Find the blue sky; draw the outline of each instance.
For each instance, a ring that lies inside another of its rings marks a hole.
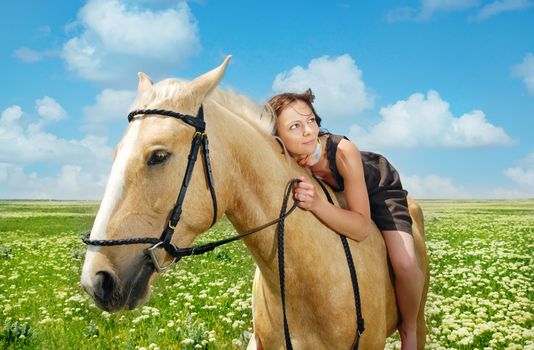
[[[399,171],[404,185],[414,198],[534,198],[534,0],[438,0],[369,2],[365,1],[190,1],[33,1],[20,1],[0,4],[4,18],[1,22],[0,72],[4,83],[0,85],[0,198],[100,199],[111,167],[111,152],[127,125],[126,113],[135,95],[138,71],[145,71],[154,81],[169,77],[191,79],[221,63],[226,54],[234,55],[221,85],[262,103],[274,93],[289,90],[302,91],[311,86],[316,95],[316,108],[328,130],[349,136],[360,149],[379,152],[387,156]]]

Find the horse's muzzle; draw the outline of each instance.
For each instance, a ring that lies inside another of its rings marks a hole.
[[[102,270],[96,272],[89,285],[82,284],[84,289],[93,299],[98,307],[109,312],[113,312],[125,309],[133,309],[146,301],[150,289],[149,282],[150,278],[155,270],[151,263],[144,263],[142,266],[132,269],[132,273],[128,276],[124,278],[119,278],[114,272]]]

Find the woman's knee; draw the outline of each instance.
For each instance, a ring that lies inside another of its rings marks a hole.
[[[390,258],[393,269],[396,276],[401,278],[408,277],[418,277],[419,273],[419,269],[416,257],[414,256],[404,255],[406,256],[398,256],[393,259]]]

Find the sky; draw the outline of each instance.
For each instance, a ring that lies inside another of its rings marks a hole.
[[[219,65],[228,54],[233,56],[221,85],[261,104],[278,92],[314,90],[316,109],[328,131],[348,136],[360,149],[384,154],[399,171],[403,185],[414,199],[501,199],[534,198],[534,0],[317,1],[221,1],[116,0],[20,1],[2,2],[0,65],[0,199],[101,199],[112,162],[112,151],[126,129],[128,108],[136,96],[137,72],[144,71],[155,81],[170,77],[191,79]]]

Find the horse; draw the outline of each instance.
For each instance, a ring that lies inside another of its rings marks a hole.
[[[188,247],[217,220],[225,214],[237,232],[244,232],[277,217],[284,189],[291,179],[305,175],[317,188],[317,194],[324,195],[308,171],[289,158],[272,134],[273,119],[262,115],[262,108],[248,98],[217,88],[229,61],[229,55],[220,66],[188,82],[175,79],[166,79],[154,84],[146,74],[139,73],[138,95],[130,109],[158,109],[189,116],[187,121],[148,112],[133,117],[115,151],[112,168],[102,201],[89,236],[90,240],[122,242],[140,234],[156,242],[162,231],[171,233],[170,244],[179,247]],[[288,321],[293,349],[349,349],[353,344],[357,330],[353,289],[340,237],[307,211],[297,209],[285,219],[285,293]],[[98,307],[108,311],[132,309],[148,300],[151,286],[161,270],[158,263],[147,259],[146,245],[88,246],[81,276],[82,286]],[[373,223],[368,238],[360,242],[349,240],[360,289],[361,311],[365,320],[365,331],[360,342],[362,349],[384,349],[386,338],[395,331],[399,321],[399,316],[385,244],[380,232]],[[278,241],[271,228],[266,228],[242,239],[257,265],[252,301],[254,332],[247,349],[285,349],[282,309],[277,257]],[[424,240],[423,214],[418,204],[410,198],[409,210],[413,220],[413,232],[419,264],[426,278],[418,319],[418,348],[424,349],[426,333],[424,310],[428,285],[428,262]],[[205,136],[209,138],[213,197],[207,185],[206,165],[199,161],[187,172],[188,151],[198,132],[191,126],[201,110],[205,116]],[[185,176],[190,177],[179,223],[171,224],[176,199],[180,190],[180,180]],[[165,266],[174,261],[166,249],[151,247],[151,254]]]

